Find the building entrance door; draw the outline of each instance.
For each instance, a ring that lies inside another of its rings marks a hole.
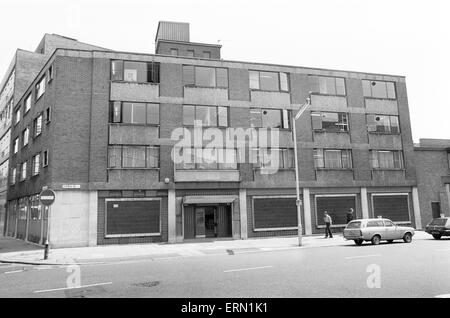
[[[433,202],[431,203],[432,213],[432,217],[435,218],[440,218],[441,212],[440,206],[440,202]]]
[[[232,226],[231,205],[220,204],[218,205],[187,205],[184,210],[184,239],[203,238],[221,238],[232,237]]]

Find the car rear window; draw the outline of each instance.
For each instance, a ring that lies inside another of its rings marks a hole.
[[[443,226],[446,225],[447,219],[443,219],[439,218],[440,219],[433,219],[431,223],[429,224],[434,225],[439,225]]]
[[[349,229],[360,228],[361,226],[361,222],[359,221],[355,221],[357,222],[352,222],[347,225],[347,229]]]

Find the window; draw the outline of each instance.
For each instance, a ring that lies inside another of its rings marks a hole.
[[[295,167],[294,154],[294,149],[288,148],[283,149],[269,148],[262,148],[258,149],[254,148],[253,151],[253,158],[257,158],[256,166],[262,168],[272,168],[287,169],[291,169]],[[273,160],[278,160],[278,166],[274,167],[274,163]]]
[[[159,73],[160,67],[159,63],[149,62],[122,61],[118,60],[115,60],[111,62],[111,77],[112,81],[124,81],[128,82],[151,83],[159,83]]]
[[[51,120],[51,109],[49,106],[45,111],[45,120],[46,124],[49,124]]]
[[[110,146],[108,149],[108,168],[159,168],[159,146]]]
[[[46,76],[43,76],[36,85],[35,88],[36,100],[37,100],[44,94],[46,87]]]
[[[311,113],[312,121],[312,126],[314,130],[322,130],[328,132],[347,132],[349,129],[348,118],[348,114],[344,113],[315,112]]]
[[[393,151],[375,150],[371,150],[371,155],[372,169],[403,169],[404,165],[403,160],[403,156],[401,151]]]
[[[20,119],[21,115],[20,108],[18,108],[15,113],[15,124],[17,125],[20,121],[21,117]]]
[[[31,106],[31,93],[26,97],[25,102],[25,112],[23,113],[27,113],[30,110]]]
[[[38,174],[39,174],[40,170],[40,154],[36,154],[32,159],[32,175],[34,176]]]
[[[201,121],[203,127],[215,127],[217,126],[222,127],[228,127],[228,107],[224,107],[220,106],[219,107],[213,106],[199,106],[183,105],[183,125],[194,125],[194,121]]]
[[[289,89],[288,81],[288,77],[287,73],[270,72],[262,71],[249,71],[249,79],[250,89],[258,90],[273,91],[288,91]]]
[[[270,109],[250,108],[250,123],[251,127],[277,128],[288,129],[290,128],[290,111],[286,110],[274,109]]]
[[[15,140],[14,138],[13,147],[13,152],[15,155],[18,151],[19,147],[19,139],[18,136]]]
[[[335,77],[317,76],[313,76],[313,78],[316,78],[318,82],[319,86],[319,90],[320,94],[331,95],[345,96],[346,94],[345,79],[343,78]]]
[[[179,170],[237,170],[237,153],[236,149],[200,148],[183,148],[179,149],[181,156],[186,156],[190,159],[176,164],[176,169]]]
[[[170,55],[177,56],[178,56],[178,49],[174,48],[173,48],[171,49],[170,50]]]
[[[183,85],[188,86],[213,87],[228,88],[228,69],[224,68],[198,67],[190,65],[183,65]]]
[[[187,50],[187,57],[194,57],[194,50]]]
[[[42,114],[41,114],[36,118],[34,120],[34,137],[35,137],[39,136],[42,132]]]
[[[203,54],[203,58],[207,58],[210,59],[211,57],[211,52],[207,51],[204,51]]]
[[[331,149],[314,149],[314,160],[316,169],[352,169],[352,163],[351,150]]]
[[[143,124],[159,125],[159,104],[147,103],[136,103],[115,101],[110,103],[110,123]]]
[[[398,133],[400,132],[399,125],[399,121],[398,116],[380,115],[367,115],[367,124],[368,130],[369,132],[390,133]]]
[[[14,185],[16,182],[16,178],[17,172],[16,168],[12,168],[11,171],[11,178],[10,180],[12,185]]]
[[[381,220],[377,221],[368,221],[366,226],[367,228],[374,227],[383,227],[384,225],[383,221]]]
[[[23,181],[27,178],[27,162],[23,162],[21,165],[21,173],[20,178],[21,176],[20,180]]]
[[[363,92],[365,97],[379,98],[390,99],[396,99],[396,97],[395,84],[392,82],[376,81],[362,80],[363,86]]]
[[[49,162],[49,152],[50,151],[46,150],[44,152],[43,150],[42,157],[42,166],[44,167],[48,166]]]
[[[47,74],[47,82],[51,82],[52,78],[53,80],[54,74],[54,68],[52,64],[48,69]]]
[[[22,145],[23,147],[27,145],[29,141],[29,127],[26,128],[26,129],[22,131],[22,141],[23,145]]]

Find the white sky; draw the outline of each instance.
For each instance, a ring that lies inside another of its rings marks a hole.
[[[283,0],[238,1],[206,0],[166,0],[154,1],[124,0],[120,1],[82,0],[75,1],[39,0],[1,0],[0,5],[0,32],[3,47],[0,51],[0,76],[4,75],[16,48],[34,51],[44,33],[55,33],[75,38],[83,42],[123,51],[154,53],[154,41],[158,20],[190,22],[191,42],[222,43],[222,55],[224,59],[391,74],[406,75],[414,142],[421,138],[450,138],[450,1],[446,0],[310,0],[293,1]]]

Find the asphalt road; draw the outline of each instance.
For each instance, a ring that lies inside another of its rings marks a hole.
[[[296,249],[281,251],[247,253],[232,255],[213,255],[182,257],[172,257],[150,260],[125,261],[113,263],[84,265],[79,267],[55,266],[29,266],[13,264],[0,264],[0,297],[205,297],[209,298],[216,297],[234,298],[239,297],[432,297],[450,294],[450,239],[439,240],[415,240],[412,244],[399,243],[375,245],[366,244],[360,247],[354,245],[331,247]]]

